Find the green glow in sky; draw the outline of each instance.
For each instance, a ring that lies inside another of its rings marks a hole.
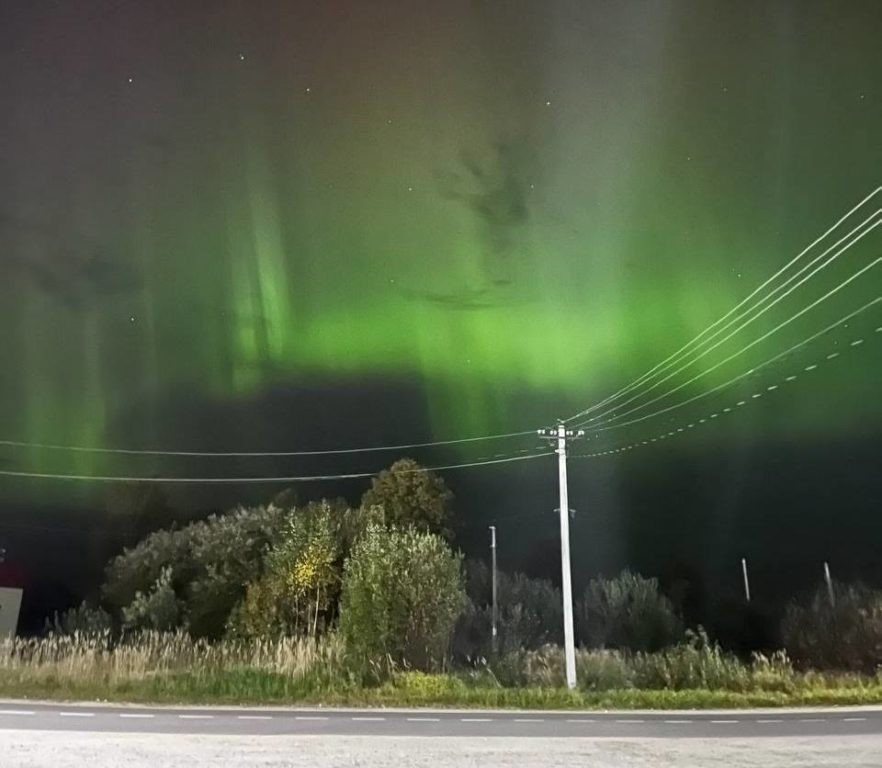
[[[829,26],[820,12],[665,4],[516,4],[506,12],[462,1],[386,16],[370,4],[354,4],[346,16],[323,8],[307,20],[231,7],[214,20],[184,19],[174,30],[145,10],[117,22],[115,39],[145,29],[126,54],[70,11],[68,38],[48,63],[3,68],[11,117],[0,159],[5,186],[0,235],[8,262],[0,288],[0,342],[6,354],[0,392],[1,436],[41,442],[151,446],[175,436],[155,426],[177,391],[229,405],[302,381],[352,382],[367,377],[413,382],[424,393],[427,419],[414,439],[521,429],[582,408],[659,361],[730,308],[882,180],[882,111],[877,42],[859,13]],[[792,418],[815,433],[849,429],[882,369],[869,349],[851,358],[842,390],[854,394],[836,417],[810,406],[820,394],[810,386],[786,402]],[[700,383],[708,388],[880,294],[882,270],[877,269],[770,342]],[[880,252],[880,229],[752,327],[756,336],[843,280]],[[17,31],[25,48],[52,47],[34,19]],[[65,469],[96,472],[102,460],[84,455],[66,459]],[[699,365],[707,367],[751,338],[748,331]],[[288,448],[301,448],[294,415]],[[47,457],[33,452],[28,467],[47,466]],[[878,407],[869,422],[882,426]]]

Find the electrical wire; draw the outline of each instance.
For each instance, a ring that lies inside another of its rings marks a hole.
[[[95,482],[120,482],[194,484],[227,484],[286,483],[356,479],[362,479],[376,476],[380,471],[369,472],[296,476],[261,477],[175,477],[123,476],[106,476],[0,470],[0,477]],[[420,473],[432,471],[443,471],[529,460],[553,454],[553,450],[539,453],[482,460],[464,463],[427,467],[402,471],[410,473]]]
[[[591,432],[601,432],[632,425],[669,412],[716,393],[728,387],[783,358],[847,322],[882,301],[882,296],[879,296],[819,331],[759,364],[727,381],[675,404],[624,422],[610,424],[611,418],[604,426],[592,427]]]
[[[569,458],[595,458],[622,453],[644,446],[648,446],[686,433],[695,428],[708,423],[715,422],[720,418],[735,412],[742,407],[761,398],[766,394],[772,393],[780,390],[782,385],[790,384],[799,378],[799,374],[792,374],[783,378],[777,383],[767,385],[764,390],[758,391],[736,402],[732,405],[719,408],[705,416],[694,420],[674,429],[669,429],[654,436],[636,440],[629,444],[623,444],[617,447],[591,453],[575,454],[569,454]],[[818,369],[821,364],[827,363],[840,357],[841,352],[837,350],[828,354],[818,362],[811,363],[802,367],[802,372],[810,373]],[[851,341],[847,349],[855,349],[863,347],[865,339],[861,337]],[[882,326],[875,328],[875,334],[882,334]]]
[[[39,443],[11,440],[0,440],[0,446],[6,447],[23,448],[97,454],[192,457],[234,457],[245,458],[250,457],[261,458],[335,455],[391,451],[444,446],[500,439],[506,439],[535,434],[535,429],[518,432],[418,443],[323,450],[240,452],[208,451],[193,451],[149,449],[106,448],[71,445]]]
[[[796,263],[815,246],[827,237],[858,210],[882,191],[882,186],[875,189],[855,206],[842,216],[829,228],[792,259],[725,314],[665,359],[625,386],[591,406],[566,419],[565,423],[572,421],[605,406],[638,387],[658,373],[712,330],[725,321]],[[872,216],[864,220],[859,227],[867,222]]]
[[[736,352],[702,371],[666,392],[628,410],[610,417],[604,423],[608,423],[638,411],[678,391],[722,366],[788,325],[798,318],[828,299],[862,275],[882,262],[882,256],[877,258],[853,274],[834,288],[764,334],[746,345]],[[660,381],[666,381],[684,369],[680,368]],[[738,332],[736,331],[713,346],[717,346]],[[591,419],[576,425],[582,427],[587,426]]]

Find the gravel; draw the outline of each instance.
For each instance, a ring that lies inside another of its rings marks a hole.
[[[878,768],[882,747],[882,736],[737,739],[594,739],[383,737],[270,736],[242,737],[199,735],[110,734],[105,733],[4,730],[0,732],[0,764],[5,768],[207,768],[234,766],[238,768],[341,768],[345,766],[370,766],[376,768],[464,768],[558,768],[562,766],[601,768],[664,768],[760,766],[764,768],[831,766]]]

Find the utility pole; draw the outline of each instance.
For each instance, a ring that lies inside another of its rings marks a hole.
[[[829,602],[831,607],[835,607],[835,594],[832,581],[829,564],[826,560],[823,564],[824,572],[824,576],[827,588]]]
[[[491,537],[491,547],[492,599],[492,618],[491,641],[492,651],[495,656],[497,651],[498,635],[497,583],[497,563],[496,526],[489,526]]]
[[[561,549],[562,591],[564,626],[564,637],[567,687],[574,690],[576,684],[572,590],[569,530],[569,512],[566,454],[567,440],[583,436],[584,430],[568,430],[562,421],[555,428],[538,430],[539,435],[556,440],[557,447],[559,478],[559,506]]]
[[[746,558],[742,558],[741,560],[743,579],[744,590],[746,602],[750,603],[751,599],[750,592],[750,588],[748,576],[747,563]]]

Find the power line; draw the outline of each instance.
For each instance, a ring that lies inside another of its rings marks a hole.
[[[601,418],[630,403],[641,397],[675,376],[699,360],[730,339],[770,309],[777,304],[827,266],[846,250],[854,245],[874,229],[882,224],[881,218],[852,241],[835,253],[826,261],[758,312],[725,336],[690,360],[682,361],[678,368],[649,386],[641,392],[637,392],[623,402],[589,418],[585,423]],[[843,242],[841,238],[837,243]],[[724,326],[721,331],[729,326]],[[708,339],[713,339],[716,334]],[[612,419],[618,418],[614,415]],[[740,319],[743,315],[735,319]]]
[[[623,444],[617,447],[585,454],[574,454],[571,458],[595,458],[622,453],[644,446],[648,446],[688,432],[699,426],[715,422],[720,418],[736,412],[741,408],[750,403],[761,399],[764,395],[773,393],[781,389],[782,385],[790,384],[798,379],[800,374],[792,374],[785,377],[778,382],[767,385],[764,390],[757,391],[729,406],[723,407],[674,429],[668,429],[651,437],[636,440],[628,444]],[[816,362],[803,366],[801,373],[811,373],[823,365],[841,357],[841,351],[833,351]],[[848,348],[853,349],[861,348],[866,340],[862,337],[851,341]],[[874,332],[882,335],[882,327],[877,327]]]
[[[606,431],[631,425],[677,409],[715,393],[768,366],[852,319],[878,303],[882,302],[882,295],[874,299],[819,331],[806,338],[794,345],[733,378],[678,403],[618,424],[609,424],[615,419],[610,419],[602,426],[592,427],[591,432],[597,432]]]
[[[210,477],[206,478],[186,477],[107,476],[32,472],[9,470],[0,470],[0,477],[95,482],[129,482],[191,484],[229,484],[284,483],[337,480],[362,479],[376,476],[380,471],[370,472],[298,476],[262,477]],[[529,460],[553,454],[547,451],[532,454],[482,460],[464,463],[427,467],[402,471],[410,473],[419,473],[433,471],[442,471]]]
[[[857,271],[848,278],[822,296],[744,347],[668,391],[628,410],[607,419],[605,423],[618,419],[640,410],[668,396],[712,372],[721,366],[742,354],[754,346],[788,325],[798,318],[835,294],[866,272],[882,262],[882,257],[877,257],[874,261]],[[661,381],[667,380],[684,369],[682,367]],[[718,345],[732,336],[735,332],[718,343]],[[588,421],[579,424],[578,426],[585,426]]]
[[[709,332],[722,323],[796,263],[810,250],[834,231],[846,220],[875,196],[882,191],[882,185],[874,190],[855,206],[841,217],[828,229],[792,259],[725,314],[668,357],[622,388],[591,406],[570,417],[564,421],[569,422],[603,407],[639,386],[665,366],[699,341]],[[870,219],[865,219],[863,224]]]
[[[443,446],[501,439],[506,439],[535,434],[534,430],[419,443],[322,450],[241,452],[209,451],[192,451],[149,449],[108,448],[71,445],[39,443],[10,440],[0,440],[0,446],[96,454],[191,457],[237,457],[241,458],[252,457],[258,458],[334,455],[392,451]]]

